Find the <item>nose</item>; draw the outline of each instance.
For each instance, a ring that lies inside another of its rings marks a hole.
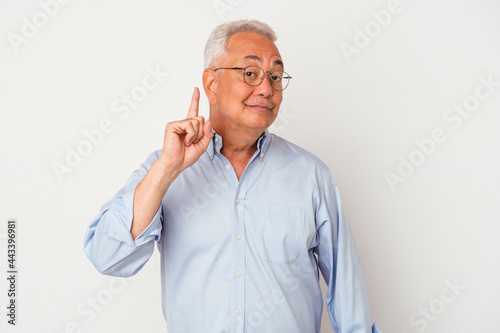
[[[263,73],[264,76],[262,81],[257,87],[256,85],[255,93],[264,97],[271,97],[273,93],[273,89],[271,85],[271,80],[270,76],[271,74],[267,72]]]

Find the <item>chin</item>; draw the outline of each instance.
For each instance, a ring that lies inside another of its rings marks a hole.
[[[251,128],[259,129],[264,130],[268,128],[274,122],[275,118],[274,116],[271,120],[271,118],[267,117],[256,117],[246,122],[247,126]]]

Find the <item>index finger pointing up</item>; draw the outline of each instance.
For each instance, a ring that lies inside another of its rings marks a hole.
[[[187,118],[190,118],[198,116],[198,111],[200,95],[199,89],[196,86],[195,88],[192,97],[190,107],[189,109]]]

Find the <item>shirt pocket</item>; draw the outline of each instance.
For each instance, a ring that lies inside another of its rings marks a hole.
[[[301,208],[270,205],[264,205],[261,214],[254,225],[255,231],[256,246],[259,257],[264,261],[289,264],[295,261],[299,255],[305,235],[304,229],[305,221],[305,211]]]

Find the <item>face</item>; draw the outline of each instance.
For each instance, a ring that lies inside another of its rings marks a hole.
[[[242,70],[231,70],[226,69],[215,72],[218,76],[215,92],[216,104],[211,112],[211,120],[224,124],[225,130],[240,130],[247,129],[262,133],[276,119],[282,99],[282,91],[278,91],[272,88],[269,79],[269,73],[264,74],[264,80],[257,86],[251,86],[245,83]],[[283,70],[283,63],[279,52],[275,44],[266,37],[255,33],[237,33],[230,38],[227,47],[227,57],[217,67],[237,67],[258,66],[267,71]]]

